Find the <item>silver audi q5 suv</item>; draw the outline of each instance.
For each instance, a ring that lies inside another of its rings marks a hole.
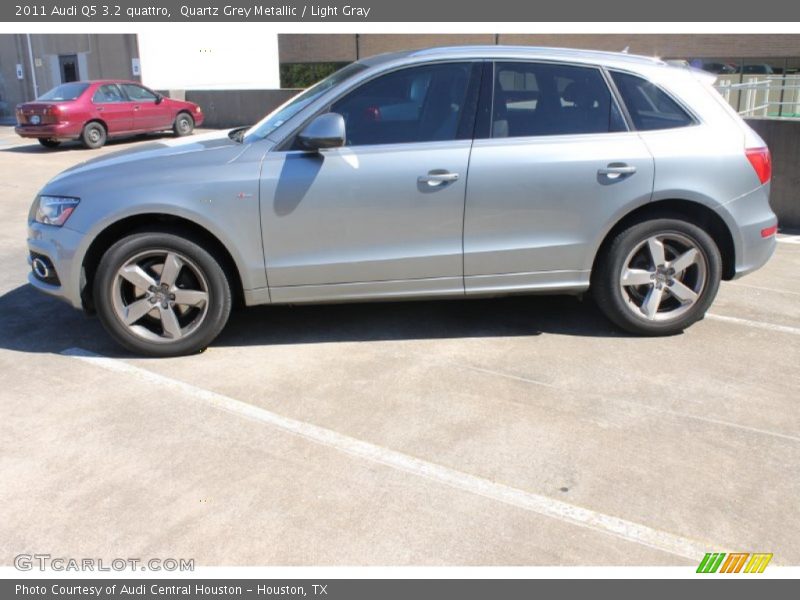
[[[289,101],[252,127],[153,144],[82,163],[51,180],[36,197],[29,215],[30,284],[97,315],[116,341],[136,353],[161,356],[191,353],[205,348],[220,333],[237,298],[247,305],[414,298],[465,297],[519,293],[582,293],[590,290],[603,312],[622,329],[646,335],[673,334],[701,319],[716,295],[721,279],[733,279],[761,267],[774,252],[777,221],[769,206],[770,154],[764,143],[713,89],[712,75],[633,55],[543,48],[490,46],[430,49],[377,56],[352,63]]]

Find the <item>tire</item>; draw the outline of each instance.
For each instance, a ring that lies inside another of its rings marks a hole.
[[[94,281],[93,298],[98,315],[104,327],[119,344],[136,354],[156,357],[177,356],[197,353],[206,348],[224,328],[230,314],[232,301],[230,285],[220,264],[208,251],[191,239],[172,233],[145,231],[123,238],[108,249],[101,259]]]
[[[49,138],[38,138],[38,142],[44,147],[49,148],[57,148],[61,143],[60,141],[55,139]]]
[[[174,134],[178,137],[186,136],[191,134],[195,125],[193,117],[189,114],[181,111],[176,118],[173,127]]]
[[[659,218],[634,224],[616,235],[598,259],[598,264],[592,276],[591,288],[596,302],[603,313],[620,328],[633,333],[653,336],[678,334],[703,317],[716,296],[721,279],[722,265],[720,251],[708,233],[696,225],[674,218]]]
[[[107,132],[104,126],[98,122],[94,121],[88,123],[85,125],[81,134],[81,140],[84,146],[89,149],[97,149],[101,147],[106,143],[107,137]]]

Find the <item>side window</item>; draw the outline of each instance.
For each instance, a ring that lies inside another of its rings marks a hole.
[[[693,118],[682,109],[678,104],[656,85],[640,77],[618,72],[612,72],[612,77],[629,112],[635,127],[639,130],[653,130],[675,128],[688,126],[694,123]]]
[[[345,118],[348,146],[441,141],[471,138],[478,85],[470,85],[471,81],[476,82],[480,67],[479,63],[447,63],[408,68],[388,73],[364,84],[331,105],[331,111],[341,114]]]
[[[495,138],[579,134],[590,134],[622,131],[626,129],[624,120],[600,71],[595,68],[539,63],[509,62],[498,62],[495,66],[495,74],[491,136]]]
[[[100,86],[95,92],[92,98],[92,103],[103,103],[124,102],[126,101],[118,86],[114,84],[106,84]]]
[[[140,102],[155,102],[156,96],[154,93],[140,86],[133,84],[122,84],[123,89],[131,101]]]

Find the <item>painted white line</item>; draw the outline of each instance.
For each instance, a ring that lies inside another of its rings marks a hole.
[[[767,322],[751,320],[712,313],[707,313],[706,318],[719,321],[777,332],[795,335],[800,335],[800,328],[775,324]]]
[[[729,286],[739,287],[758,290],[781,294],[797,295],[800,296],[800,292],[776,288],[760,286],[753,285],[749,284],[745,284],[737,282],[726,282],[726,285]]]
[[[121,360],[100,356],[78,348],[67,349],[62,354],[113,372],[133,376],[152,384],[171,389],[216,408],[257,421],[351,455],[434,481],[458,489],[548,517],[618,537],[628,541],[692,560],[700,560],[706,552],[715,550],[716,546],[664,532],[644,525],[501,484],[487,479],[465,473],[348,436],[313,424],[289,418],[218,393],[214,392],[132,365]]]
[[[777,242],[782,243],[796,244],[800,244],[800,235],[790,235],[780,235],[776,238]]]

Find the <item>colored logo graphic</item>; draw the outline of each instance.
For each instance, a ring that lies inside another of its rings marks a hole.
[[[773,557],[773,553],[706,553],[695,572],[699,573],[763,573]]]

